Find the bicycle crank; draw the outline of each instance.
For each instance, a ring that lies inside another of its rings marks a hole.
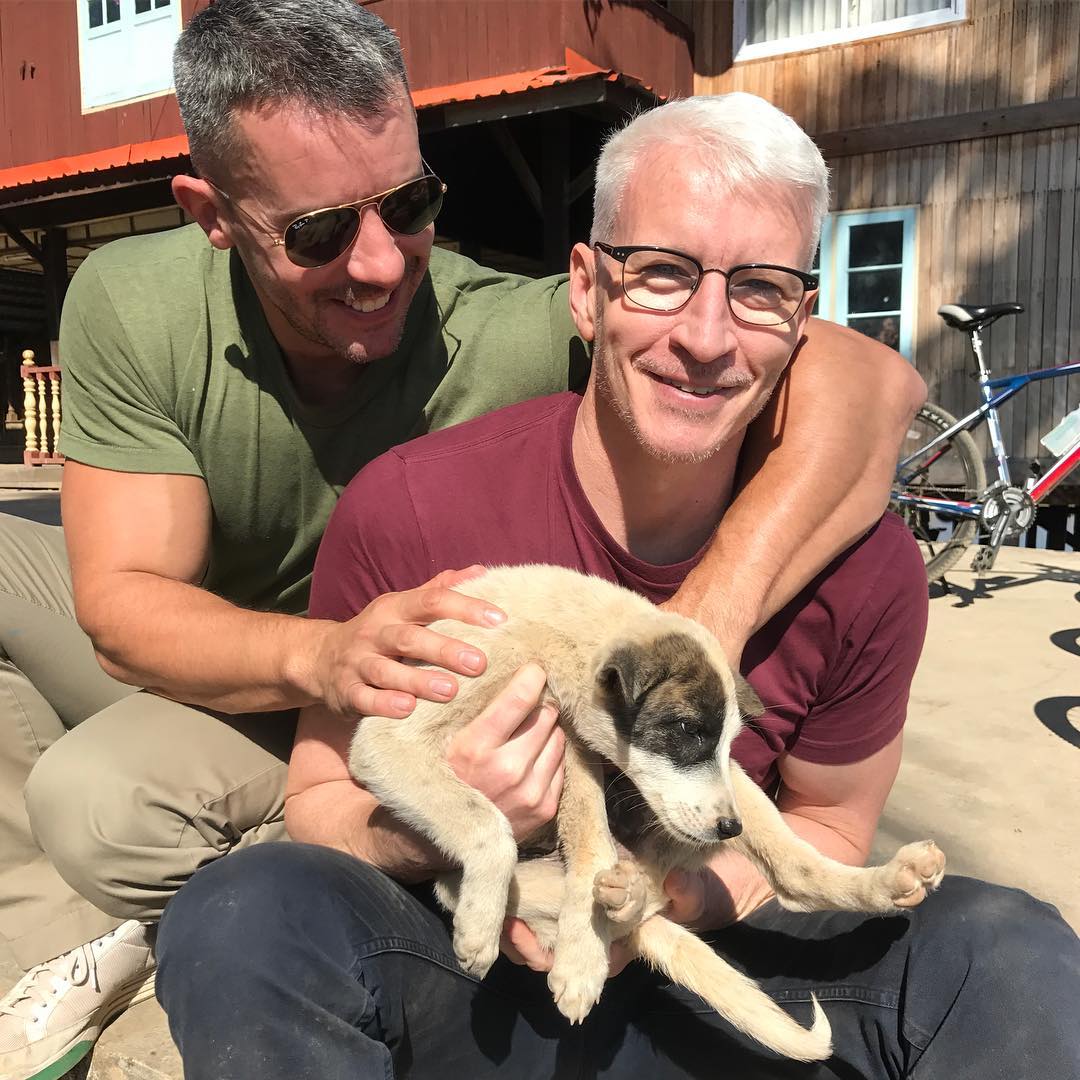
[[[997,535],[999,528],[1002,540],[1016,537],[1029,529],[1034,522],[1036,510],[1035,503],[1028,492],[1016,486],[1007,486],[999,481],[990,487],[983,497],[983,506],[980,519],[983,526],[993,535]]]

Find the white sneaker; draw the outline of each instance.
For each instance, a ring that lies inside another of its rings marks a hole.
[[[152,952],[156,927],[129,920],[111,932],[30,970],[0,1002],[0,1080],[58,1080],[91,1050],[103,1027],[126,1007],[153,996],[155,960]]]

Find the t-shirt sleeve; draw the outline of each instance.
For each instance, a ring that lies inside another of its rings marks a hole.
[[[314,568],[308,612],[309,617],[345,621],[362,611],[372,600],[383,593],[414,588],[432,578],[431,561],[423,539],[409,489],[404,461],[392,450],[371,462],[351,481],[333,511],[320,545]]]
[[[861,761],[888,745],[904,727],[912,679],[923,647],[928,617],[928,594],[923,560],[911,535],[898,521],[893,527],[895,540],[891,551],[883,551],[878,574],[863,584],[864,594],[844,638],[837,661],[818,700],[806,718],[790,751],[794,757],[817,764],[849,764]]]
[[[73,460],[93,466],[127,472],[202,475],[201,469],[171,412],[168,389],[171,361],[166,328],[162,328],[162,355],[154,357],[138,355],[118,313],[113,291],[92,254],[74,275],[65,298],[60,331],[60,354],[62,366],[62,426],[59,451]],[[138,304],[138,297],[126,297],[123,307],[134,314]]]

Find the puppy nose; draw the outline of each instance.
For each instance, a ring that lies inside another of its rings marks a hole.
[[[724,839],[733,838],[741,834],[742,830],[742,824],[740,820],[735,818],[721,818],[717,823],[716,832],[719,839]]]

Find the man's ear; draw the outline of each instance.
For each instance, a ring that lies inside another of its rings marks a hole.
[[[569,279],[571,312],[581,338],[589,343],[595,339],[596,270],[595,259],[595,249],[583,243],[576,243],[571,252]]]
[[[797,331],[800,336],[805,333],[807,323],[813,312],[814,307],[819,295],[819,290],[815,289],[807,292],[804,297],[795,321],[795,326]]]
[[[756,692],[746,679],[737,672],[733,672],[736,690],[736,699],[742,715],[751,718],[760,716],[765,713],[765,708]]]
[[[175,200],[202,228],[213,246],[226,251],[234,245],[229,222],[223,218],[220,203],[220,197],[206,180],[184,174],[173,176],[172,189]]]

